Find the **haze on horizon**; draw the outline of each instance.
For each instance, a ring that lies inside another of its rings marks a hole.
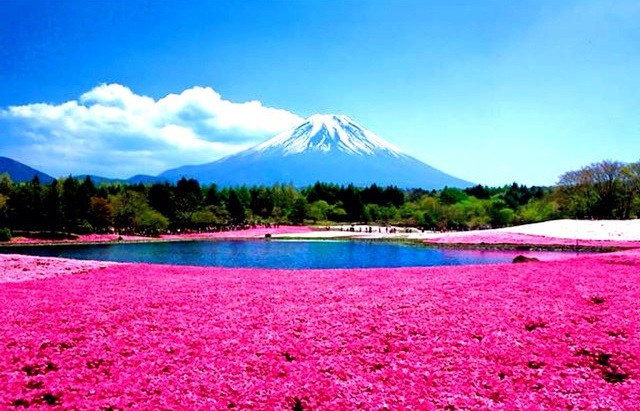
[[[551,185],[563,172],[605,159],[631,162],[640,160],[640,130],[638,97],[640,88],[640,3],[632,0],[576,0],[472,1],[443,2],[414,0],[382,1],[219,1],[107,2],[12,0],[0,3],[0,153],[55,176],[90,174],[121,178],[139,174],[157,174],[172,167],[209,162],[252,146],[316,113],[344,114],[411,155],[456,177],[488,185],[501,185],[515,182],[532,185]]]

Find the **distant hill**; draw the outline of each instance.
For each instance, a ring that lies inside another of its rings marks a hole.
[[[47,184],[53,181],[53,177],[17,161],[9,158],[0,156],[0,174],[7,173],[13,182],[19,183],[31,181],[36,175],[42,184]]]
[[[145,175],[136,175],[132,177],[126,179],[112,178],[93,175],[77,175],[73,177],[81,180],[87,178],[85,177],[90,177],[93,183],[97,185],[104,183],[111,184],[115,183],[132,184],[140,184],[138,183],[147,184],[162,183],[168,180],[166,179],[155,176]]]
[[[203,184],[215,183],[221,186],[256,185],[271,185],[275,183],[291,183],[299,187],[311,185],[318,181],[344,185],[352,183],[357,186],[380,185],[393,185],[404,188],[440,189],[446,186],[463,188],[473,186],[471,182],[460,179],[432,167],[409,155],[356,123],[345,115],[322,115],[316,114],[299,125],[249,149],[207,164],[186,166],[166,171],[159,176],[174,182],[182,177],[194,178]]]
[[[38,176],[42,184],[50,184],[55,178],[47,174],[33,168],[27,165],[7,157],[0,156],[0,175],[7,173],[13,182],[17,183],[33,181],[34,176]],[[140,183],[145,184],[162,183],[167,181],[167,178],[148,175],[138,175],[125,179],[112,178],[93,175],[80,174],[71,176],[82,181],[87,177],[90,177],[94,184],[98,185],[104,183],[111,183],[138,184]]]
[[[167,179],[159,176],[144,175],[140,174],[141,175],[136,175],[125,180],[125,182],[132,184],[148,184],[163,183],[168,181]]]

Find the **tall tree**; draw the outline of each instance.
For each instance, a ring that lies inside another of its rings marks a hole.
[[[560,176],[555,195],[568,212],[578,218],[592,217],[597,218],[622,218],[624,214],[624,193],[623,174],[624,164],[620,162],[607,160],[599,163],[595,163],[577,170],[567,172]]]
[[[62,208],[65,221],[66,229],[72,231],[78,230],[84,225],[88,211],[90,202],[89,184],[81,184],[76,178],[69,176],[63,180],[62,187]]]
[[[188,227],[192,227],[194,223],[193,218],[194,213],[202,207],[203,197],[202,192],[198,181],[194,179],[187,179],[183,177],[178,182],[174,190],[175,198],[175,218],[180,225]]]
[[[204,201],[206,206],[212,206],[216,207],[222,205],[223,202],[223,198],[216,184],[212,184],[207,188]]]
[[[268,218],[272,213],[274,206],[273,196],[270,189],[262,186],[260,187],[252,187],[250,190],[251,201],[250,202],[250,207],[254,216],[258,216],[262,218]]]
[[[100,197],[92,197],[90,200],[90,207],[88,215],[88,220],[96,232],[101,233],[106,233],[113,224],[113,209],[111,204],[107,199]]]
[[[140,233],[150,235],[157,235],[168,228],[168,220],[162,214],[150,207],[144,194],[134,189],[129,189],[109,198],[112,206],[114,223],[115,227],[123,232],[132,233]]]
[[[439,194],[439,199],[442,204],[447,205],[452,205],[456,203],[460,202],[468,198],[468,196],[463,190],[456,188],[448,187],[444,187]]]
[[[294,202],[293,209],[290,218],[292,222],[298,224],[302,224],[307,213],[307,205],[308,205],[306,200],[303,196],[299,196]]]
[[[44,198],[45,196],[44,205],[44,227],[49,230],[56,231],[62,230],[65,225],[64,215],[63,213],[60,189],[58,180],[53,180],[46,188]]]
[[[230,189],[229,194],[229,199],[226,208],[231,218],[233,223],[239,224],[244,222],[246,217],[246,213],[245,208],[240,199],[235,189]]]
[[[362,200],[360,195],[360,191],[354,186],[351,184],[343,189],[340,194],[344,208],[350,221],[361,221],[364,216],[364,204]]]
[[[175,220],[176,214],[176,196],[174,188],[169,183],[156,183],[149,188],[148,195],[148,201],[150,206],[171,220]]]
[[[638,217],[640,216],[640,160],[639,162],[631,163],[624,166],[621,173],[622,175],[622,182],[624,195],[623,198],[623,218],[630,218],[631,216]]]

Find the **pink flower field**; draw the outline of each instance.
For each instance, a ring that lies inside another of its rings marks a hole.
[[[263,238],[268,234],[299,234],[303,235],[314,230],[305,226],[280,226],[276,228],[258,228],[228,231],[181,234],[168,234],[157,237],[147,237],[131,235],[105,234],[97,234],[81,235],[75,240],[46,240],[20,237],[11,239],[11,244],[39,244],[62,243],[97,243],[121,241],[137,242],[144,241],[187,240],[228,239],[242,239]]]
[[[425,242],[435,244],[447,244],[470,245],[482,244],[491,245],[532,245],[548,247],[572,247],[576,246],[587,247],[610,247],[623,249],[624,248],[638,248],[640,245],[639,241],[609,240],[593,240],[562,238],[526,234],[503,232],[497,232],[494,230],[481,231],[456,232],[437,237],[426,239]]]
[[[537,263],[429,268],[295,271],[206,268],[102,263],[77,269],[68,261],[3,255],[0,289],[0,409],[103,410],[471,410],[640,410],[640,251],[625,252]],[[33,278],[45,276],[55,267],[65,270],[66,276],[16,282],[25,267]],[[43,259],[52,265],[38,265]]]
[[[103,269],[116,263],[110,262],[88,261],[80,261],[56,258],[36,257],[17,255],[6,255],[0,254],[0,284],[7,282],[19,282],[37,279],[52,278],[74,274],[85,273],[97,269]]]

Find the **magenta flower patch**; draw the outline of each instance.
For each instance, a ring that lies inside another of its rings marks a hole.
[[[72,274],[34,281],[0,283],[0,409],[117,410],[471,410],[635,410],[640,409],[640,253],[634,251],[542,263],[430,268],[283,271],[279,270],[230,269],[115,264],[71,269],[74,262],[13,256],[0,259],[3,278],[21,266],[35,271],[39,260],[51,262],[43,270],[67,263]]]

